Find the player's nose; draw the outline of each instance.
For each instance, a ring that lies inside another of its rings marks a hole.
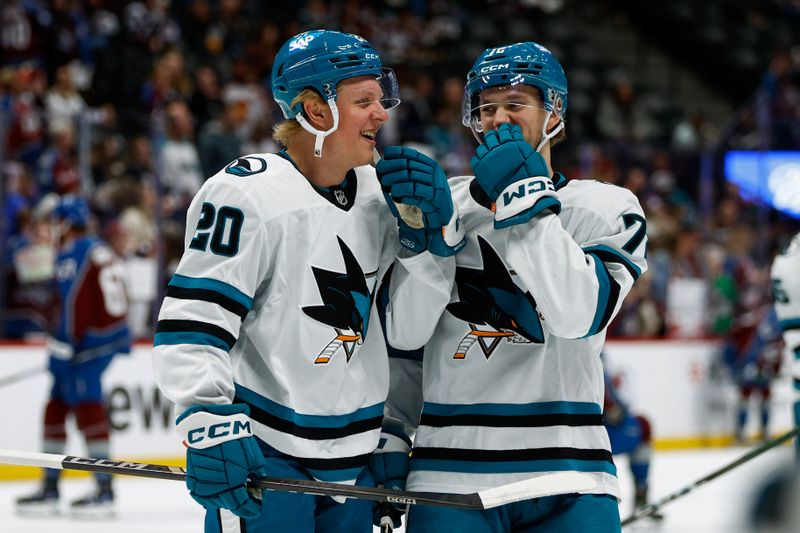
[[[373,120],[377,121],[379,125],[380,124],[387,121],[389,117],[387,110],[381,105],[377,105],[373,111],[372,116]]]
[[[493,117],[494,121],[494,128],[492,129],[497,129],[501,124],[508,123],[512,122],[510,115],[501,105]]]

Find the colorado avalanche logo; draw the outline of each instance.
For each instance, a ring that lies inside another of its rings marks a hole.
[[[488,242],[479,235],[478,240],[484,269],[475,269],[458,267],[456,273],[456,283],[460,301],[449,304],[446,309],[457,318],[468,323],[470,329],[460,342],[453,356],[454,359],[464,359],[467,353],[477,342],[487,360],[503,340],[513,343],[544,343],[544,337],[535,302],[529,292],[524,292],[512,281],[511,276],[500,258]]]
[[[336,333],[335,337],[329,342],[315,358],[315,364],[326,364],[343,347],[349,363],[357,344],[362,344],[367,334],[370,311],[372,304],[372,296],[367,286],[366,278],[375,276],[376,272],[365,274],[354,255],[341,238],[337,237],[345,267],[345,273],[335,272],[311,266],[324,305],[307,306],[302,308],[303,312],[310,317],[333,328]]]
[[[263,158],[252,156],[245,156],[237,159],[226,166],[225,172],[240,177],[244,177],[256,174],[264,171],[267,167],[267,163]]]

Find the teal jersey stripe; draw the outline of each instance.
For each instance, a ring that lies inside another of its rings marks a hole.
[[[607,461],[591,460],[563,459],[523,461],[470,461],[427,459],[414,459],[412,453],[411,471],[420,470],[460,473],[491,474],[526,473],[557,471],[599,472],[606,473],[616,476],[618,471],[613,463]]]
[[[277,403],[239,384],[235,384],[235,396],[248,403],[274,416],[293,423],[299,426],[314,428],[339,428],[344,427],[352,423],[377,417],[382,417],[384,404],[380,403],[374,405],[361,408],[352,413],[340,415],[316,415],[300,414],[290,408]]]
[[[606,315],[606,310],[610,303],[609,296],[611,291],[609,279],[610,275],[602,261],[598,256],[593,255],[595,267],[596,277],[599,284],[597,306],[593,321],[589,331],[584,337],[588,337],[596,334],[604,325],[603,320]]]
[[[779,326],[782,331],[792,330],[796,329],[800,329],[800,316],[795,318],[785,319],[779,321]]]
[[[610,254],[630,271],[634,274],[634,278],[637,279],[641,276],[642,272],[638,266],[618,250],[607,245],[596,245],[583,249],[584,253],[589,253]]]
[[[224,282],[209,278],[196,278],[185,276],[175,273],[168,284],[177,287],[191,289],[203,289],[217,292],[241,304],[249,310],[252,309],[253,299],[245,294],[235,287]]]
[[[174,345],[187,344],[192,345],[211,346],[222,350],[227,353],[230,349],[229,345],[218,337],[210,334],[194,332],[163,332],[154,334],[153,346]]]
[[[553,402],[540,402],[525,404],[502,404],[498,403],[486,404],[445,404],[425,402],[423,408],[423,412],[430,415],[446,416],[469,415],[518,416],[561,414],[594,415],[602,413],[602,407],[596,403],[586,402],[551,401]]]

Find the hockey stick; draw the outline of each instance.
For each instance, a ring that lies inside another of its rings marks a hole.
[[[523,500],[558,494],[572,493],[590,490],[596,486],[595,480],[588,475],[576,472],[560,472],[540,476],[469,494],[453,494],[428,492],[398,491],[382,488],[362,487],[336,483],[268,477],[250,480],[248,484],[251,488],[327,496],[336,496],[390,503],[440,506],[478,510],[487,509]],[[25,452],[0,449],[0,463],[58,469],[78,470],[181,481],[185,480],[186,472],[183,468],[160,465],[42,453]]]
[[[745,454],[738,459],[722,467],[678,490],[650,504],[644,506],[635,510],[629,517],[622,521],[622,526],[628,525],[636,521],[641,518],[649,516],[665,505],[689,493],[704,484],[730,471],[744,463],[796,436],[800,433],[800,425],[792,430],[783,435],[761,444]]]
[[[0,387],[12,384],[27,378],[35,376],[47,370],[46,366],[36,366],[38,367],[33,367],[20,371],[4,377],[0,379]]]

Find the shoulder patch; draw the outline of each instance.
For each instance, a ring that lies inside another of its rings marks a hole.
[[[250,156],[245,156],[237,159],[229,164],[225,168],[225,172],[240,177],[244,177],[253,175],[265,171],[267,167],[267,163],[266,160],[260,157]]]

